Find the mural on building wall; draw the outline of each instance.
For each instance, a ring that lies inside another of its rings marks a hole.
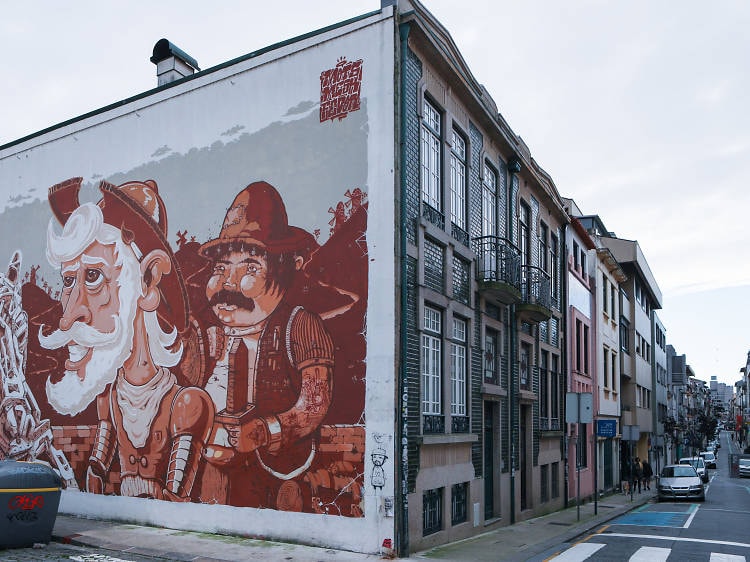
[[[38,279],[34,265],[26,275],[22,291],[28,296],[21,309],[21,252],[16,252],[2,281],[3,421],[2,458],[46,461],[64,476],[68,486],[93,493],[354,516],[361,516],[364,469],[364,373],[364,319],[367,284],[366,195],[361,189],[346,190],[347,202],[326,243],[320,246],[314,234],[289,224],[284,199],[276,188],[263,180],[250,183],[230,203],[218,237],[200,243],[180,230],[175,253],[167,239],[167,208],[153,180],[98,184],[99,202],[79,202],[82,178],[72,178],[50,188],[48,200],[53,216],[47,230],[46,258],[60,272],[62,290],[52,293],[52,283]],[[25,382],[24,368],[27,342],[34,358],[35,393]],[[57,441],[64,443],[71,461],[55,445],[47,416],[58,414]],[[44,414],[37,405],[35,394],[49,411]]]

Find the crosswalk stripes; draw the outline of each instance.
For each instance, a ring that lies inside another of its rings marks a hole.
[[[607,546],[607,543],[600,543],[582,542],[574,545],[558,555],[548,559],[549,562],[581,562],[588,559],[598,560],[596,553]],[[673,548],[643,546],[640,547],[628,558],[629,562],[667,562]],[[708,562],[746,562],[745,556],[711,552]],[[603,560],[608,558],[600,558]]]
[[[671,548],[653,547],[641,547],[629,558],[630,562],[666,562],[671,551]]]
[[[600,543],[579,543],[568,549],[560,555],[556,556],[551,559],[557,562],[577,562],[585,560],[602,548],[606,546],[606,544]]]

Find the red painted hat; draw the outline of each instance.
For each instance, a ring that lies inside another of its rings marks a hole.
[[[254,245],[264,248],[273,253],[310,251],[318,245],[311,234],[303,229],[288,224],[288,219],[284,203],[278,191],[267,182],[259,181],[249,185],[238,194],[228,210],[218,238],[209,241],[202,245],[200,251],[204,256],[214,257],[216,251],[220,251],[226,248],[237,247],[241,244]]]
[[[162,297],[158,312],[160,319],[176,327],[179,331],[183,331],[187,325],[188,312],[187,303],[187,294],[182,274],[167,239],[167,215],[165,206],[159,194],[156,182],[151,179],[143,182],[133,181],[118,186],[102,181],[99,186],[102,196],[98,204],[102,211],[104,222],[121,230],[124,242],[129,243],[133,242],[141,254],[136,256],[139,260],[153,250],[158,249],[165,251],[170,258],[172,267],[171,272],[163,276],[159,284],[159,289]],[[83,178],[77,177],[62,182],[49,189],[48,198],[52,210],[60,224],[64,226],[71,215],[80,205],[78,195]]]

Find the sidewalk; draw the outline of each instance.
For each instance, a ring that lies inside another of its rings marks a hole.
[[[130,553],[163,558],[168,560],[206,562],[249,560],[312,562],[336,560],[349,562],[382,560],[381,555],[356,553],[309,546],[135,525],[117,522],[80,518],[70,515],[58,514],[53,531],[53,540],[59,542],[108,549],[124,554]],[[604,497],[598,503],[598,514],[594,514],[595,507],[593,502],[580,506],[580,518],[576,506],[567,509],[487,532],[481,535],[414,554],[400,560],[413,561],[432,559],[456,561],[523,561],[554,554],[554,546],[562,542],[569,542],[616,517],[649,501],[655,493],[653,489],[640,494],[634,494],[632,503],[629,495],[617,494]]]

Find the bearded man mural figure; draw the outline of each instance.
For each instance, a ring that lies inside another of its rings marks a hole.
[[[115,455],[119,455],[121,495],[189,502],[203,447],[211,428],[215,411],[210,396],[201,388],[180,386],[170,368],[178,364],[183,351],[178,335],[185,328],[188,314],[184,282],[167,240],[167,213],[154,181],[131,182],[118,186],[103,182],[98,186],[103,198],[97,203],[79,204],[78,195],[82,178],[74,178],[50,188],[49,202],[63,232],[56,234],[53,220],[49,223],[47,238],[47,258],[52,265],[59,268],[62,276],[61,316],[58,329],[49,334],[39,333],[40,344],[47,349],[68,348],[69,358],[65,363],[65,374],[59,382],[47,382],[48,401],[59,413],[74,416],[96,400],[98,425],[87,474],[86,491],[103,494]]]

